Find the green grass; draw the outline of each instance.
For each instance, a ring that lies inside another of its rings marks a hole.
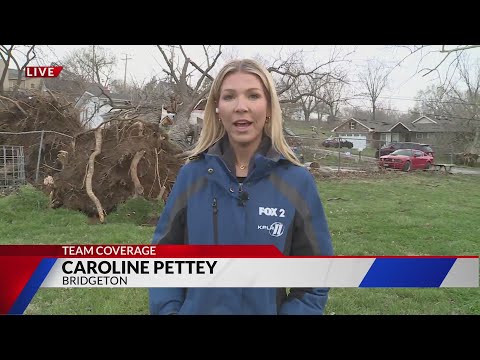
[[[311,136],[313,133],[311,129],[311,126],[316,126],[318,130],[319,129],[318,122],[316,121],[309,122],[301,121],[290,120],[289,122],[287,119],[284,123],[284,126],[290,129],[297,135],[302,136],[304,135]],[[327,135],[324,135],[324,138],[328,137],[328,133]]]
[[[448,176],[436,174],[412,173],[403,175],[389,174],[387,178],[332,181],[320,181],[319,187],[330,227],[336,255],[480,255],[480,197],[472,195],[478,193],[478,176]],[[326,314],[472,314],[480,315],[480,290],[476,288],[456,289],[452,288],[428,289],[350,289],[332,288]],[[341,200],[328,200],[341,197]]]
[[[318,184],[329,224],[336,255],[480,255],[480,198],[477,194],[479,178],[475,176],[435,174],[416,172],[404,174],[389,173],[369,178],[330,178],[319,180]],[[138,219],[151,214],[156,205],[151,206],[139,201],[120,207],[118,217],[111,213],[107,217],[107,224],[90,225],[85,214],[64,209],[48,209],[46,197],[30,187],[25,187],[16,195],[0,198],[0,244],[150,244],[154,227],[136,225],[144,221]],[[332,288],[325,314],[480,314],[480,288],[395,289]],[[130,288],[40,288],[25,313],[30,314],[148,314],[148,289]],[[141,211],[134,221],[125,215],[132,211]]]

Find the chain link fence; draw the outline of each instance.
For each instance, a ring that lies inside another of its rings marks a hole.
[[[343,136],[323,138],[315,135],[309,136],[307,135],[295,136],[286,135],[286,139],[293,149],[295,153],[302,163],[327,168],[334,171],[379,171],[378,163],[379,149],[387,142],[383,140],[367,139],[356,137],[349,137]],[[439,142],[434,142],[428,144],[433,150],[435,162],[461,165],[480,166],[477,161],[478,156],[463,151],[464,145],[458,144]]]
[[[378,171],[377,159],[375,157],[375,149],[367,146],[363,148],[355,147],[356,143],[351,140],[359,140],[345,137],[331,137],[327,140],[314,136],[286,136],[287,141],[291,146],[300,161],[308,166],[325,168],[334,171],[347,171],[351,170],[360,171]]]
[[[74,138],[69,135],[54,131],[46,130],[37,130],[39,131],[15,132],[0,132],[0,187],[5,188],[14,188],[27,183],[28,181],[38,184],[49,174],[53,171],[61,171],[48,165],[55,162],[57,157],[58,151],[55,147],[60,147],[60,142],[55,138],[70,139]],[[48,135],[48,141],[45,140]]]
[[[18,186],[26,184],[25,169],[25,159],[23,146],[0,145],[0,190],[3,191],[16,188]]]

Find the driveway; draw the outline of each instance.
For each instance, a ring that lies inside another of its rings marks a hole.
[[[464,167],[454,167],[451,169],[451,173],[454,174],[461,174],[476,175],[480,175],[480,168],[476,167],[468,167],[470,168]]]

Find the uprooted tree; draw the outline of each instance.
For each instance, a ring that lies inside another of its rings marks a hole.
[[[50,195],[52,207],[63,207],[81,211],[89,215],[98,217],[101,223],[105,221],[105,215],[111,212],[121,203],[132,197],[141,196],[149,200],[165,201],[172,187],[179,169],[183,162],[177,157],[178,153],[163,130],[157,123],[161,113],[160,109],[138,108],[124,109],[95,129],[85,129],[80,122],[78,114],[71,104],[65,104],[50,95],[19,95],[15,98],[0,97],[0,144],[12,144],[24,147],[27,180],[44,188]],[[40,181],[35,183],[35,174],[40,145],[42,140],[40,163]],[[40,140],[40,130],[44,130],[44,137]]]

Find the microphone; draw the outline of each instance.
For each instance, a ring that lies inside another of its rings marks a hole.
[[[246,201],[249,200],[249,195],[246,191],[242,191],[240,194],[239,199],[239,206],[243,206],[243,208],[246,204]]]

